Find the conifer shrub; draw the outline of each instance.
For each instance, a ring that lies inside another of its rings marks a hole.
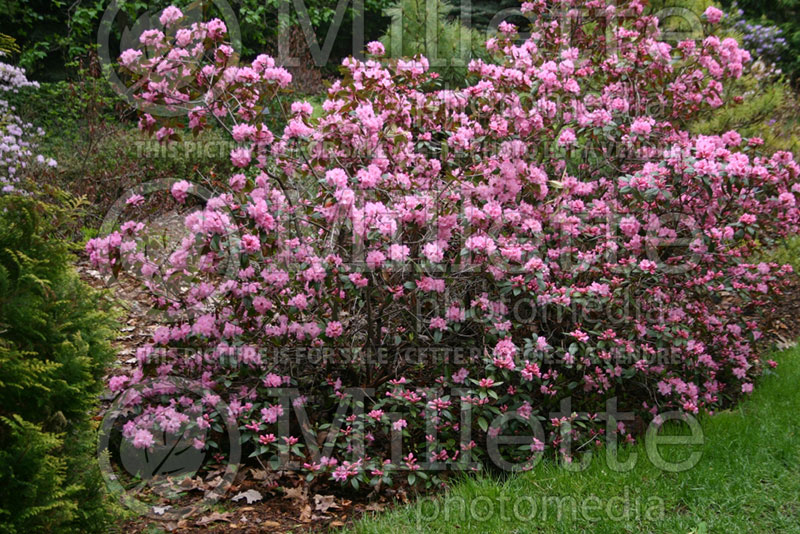
[[[98,294],[79,280],[71,265],[73,259],[66,241],[59,238],[59,230],[71,216],[67,210],[47,205],[31,196],[0,195],[0,533],[73,532],[102,532],[109,516],[103,483],[96,462],[96,427],[90,416],[96,405],[106,367],[113,357],[109,339],[113,323]]]

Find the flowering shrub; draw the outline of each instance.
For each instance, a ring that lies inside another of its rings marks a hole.
[[[762,24],[751,22],[745,19],[743,10],[734,3],[730,11],[725,17],[727,25],[741,34],[743,46],[755,56],[769,63],[780,63],[782,54],[787,51],[787,40],[782,36],[783,32],[778,26],[767,24]]]
[[[632,439],[631,423],[608,427],[595,416],[612,396],[642,417],[675,408],[691,413],[715,409],[750,389],[764,365],[754,349],[764,323],[759,312],[770,309],[790,268],[771,263],[747,263],[756,248],[797,229],[798,166],[791,154],[759,155],[760,139],[744,139],[733,130],[721,136],[689,135],[680,125],[723,103],[723,83],[740,76],[751,55],[731,39],[706,38],[673,46],[659,40],[658,22],[635,0],[614,6],[600,0],[539,1],[522,4],[533,23],[530,38],[521,42],[510,24],[486,44],[494,62],[471,62],[472,83],[461,91],[437,91],[424,57],[382,62],[383,45],[370,43],[368,60],[345,60],[345,77],[331,86],[320,117],[313,118],[310,104],[295,102],[283,133],[270,133],[258,111],[290,82],[288,74],[266,55],[247,66],[229,66],[232,52],[220,20],[178,29],[179,12],[164,13],[171,30],[145,32],[141,39],[148,52],[125,50],[120,61],[144,80],[139,97],[147,102],[184,108],[194,131],[219,124],[241,145],[230,154],[239,172],[230,177],[229,186],[185,218],[188,235],[168,258],[151,257],[146,226],[133,220],[86,246],[94,263],[114,271],[127,269],[141,276],[168,320],[138,354],[139,369],[111,380],[113,392],[139,385],[128,401],[137,414],[123,430],[134,446],[149,447],[154,431],[235,424],[254,454],[294,459],[312,478],[321,476],[352,485],[426,481],[431,470],[469,466],[476,460],[527,467],[549,447],[570,462],[578,443],[595,444],[606,431]],[[173,375],[195,377],[209,390],[205,412],[185,410],[163,382]],[[180,135],[180,124],[143,114],[139,126],[165,142]],[[487,443],[500,434],[522,437],[516,444],[500,446],[500,460]],[[178,180],[171,193],[183,202],[196,186]],[[284,420],[307,404],[314,412],[286,427]],[[193,442],[197,448],[216,447],[212,438]],[[229,405],[223,414],[213,408],[223,396]],[[352,413],[337,409],[341,401],[351,402]],[[391,450],[402,436],[402,456]]]
[[[800,53],[800,33],[798,24],[800,20],[800,3],[796,0],[783,0],[777,3],[763,2],[755,0],[735,0],[729,8],[736,17],[740,8],[744,12],[742,16],[753,25],[759,24],[766,30],[774,26],[780,27],[781,32],[780,37],[785,39],[785,49],[781,54],[780,67],[795,86],[800,72]],[[764,43],[771,41],[774,36],[773,30],[769,30]]]
[[[14,109],[2,96],[10,92],[16,93],[21,89],[27,87],[38,88],[38,83],[28,80],[23,69],[4,63],[0,61],[0,193],[7,193],[17,190],[22,175],[31,162],[55,167],[57,163],[51,158],[45,158],[42,154],[36,155],[36,138],[45,134],[42,130],[23,120],[15,114]]]

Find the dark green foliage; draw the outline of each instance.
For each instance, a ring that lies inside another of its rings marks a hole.
[[[22,50],[19,63],[28,69],[32,78],[42,81],[60,80],[70,73],[74,60],[97,48],[99,25],[111,0],[79,0],[72,2],[57,0],[0,0],[0,31],[16,38]],[[241,32],[243,56],[250,57],[262,52],[276,53],[278,25],[281,4],[290,6],[288,20],[280,21],[287,26],[296,26],[298,17],[291,1],[281,0],[236,0],[218,1],[206,0],[202,3],[204,11],[203,19],[221,15],[217,5],[230,5]],[[135,27],[141,16],[148,14],[153,16],[169,4],[184,8],[190,4],[198,4],[184,0],[116,0],[119,8],[112,32],[112,40],[118,43],[123,29]],[[323,0],[304,0],[309,20],[320,43],[324,42],[326,34],[335,19],[337,1]],[[355,17],[354,2],[350,0],[336,35],[330,61],[335,66],[343,58],[356,52],[352,48],[353,22]],[[380,21],[383,10],[390,5],[390,0],[363,0],[366,41],[375,40],[384,30],[386,24]],[[110,54],[115,57],[121,50],[112,49]]]
[[[59,238],[59,229],[68,222],[70,214],[31,198],[0,196],[0,533],[70,532],[101,532],[110,517],[95,456],[95,428],[90,416],[96,402],[105,368],[114,356],[108,341],[113,323],[110,315],[103,310],[99,295],[81,282],[70,266],[72,260],[67,243]]]
[[[466,17],[462,17],[462,23],[466,24],[481,31],[484,31],[504,20],[511,23],[517,24],[521,31],[525,29],[525,19],[521,17],[519,10],[521,3],[519,0],[474,0],[468,1],[464,0],[453,2],[453,11],[450,16],[461,17],[462,10],[470,15],[467,22]]]
[[[449,87],[466,85],[467,65],[472,58],[489,58],[484,46],[485,33],[464,25],[457,19],[452,20],[448,17],[456,10],[447,0],[402,0],[387,11],[392,21],[386,33],[381,39],[389,56],[394,58],[422,55],[429,59],[431,71],[438,73],[444,86]]]

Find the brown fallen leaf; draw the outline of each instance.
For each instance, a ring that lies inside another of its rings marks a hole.
[[[304,486],[299,486],[291,488],[285,488],[284,498],[291,499],[295,501],[300,504],[307,503],[308,501],[308,488]]]
[[[330,527],[337,528],[345,526],[345,523],[341,521],[332,521],[329,525]]]
[[[198,526],[204,526],[211,523],[218,522],[230,522],[230,518],[231,514],[230,512],[218,513],[220,512],[214,512],[209,515],[204,517],[197,521]]]
[[[205,482],[204,482],[206,489],[212,489],[217,487],[224,482],[223,478],[221,476],[217,476],[213,478],[207,478]],[[234,489],[233,487],[229,488],[233,491]]]
[[[314,497],[315,510],[324,513],[330,508],[337,509],[341,507],[335,502],[335,497],[332,495],[325,495],[315,494]]]
[[[310,504],[305,504],[307,505],[303,506],[299,517],[299,521],[303,523],[307,523],[311,522],[313,518],[312,511]]]
[[[197,489],[201,490],[204,489],[204,483],[200,478],[186,477],[177,482],[177,487],[182,490],[189,491]]]
[[[246,499],[247,504],[251,504],[258,501],[262,500],[263,498],[262,494],[256,490],[252,489],[239,493],[230,499],[235,502]]]
[[[262,469],[252,469],[251,468],[250,473],[253,479],[257,481],[262,481],[267,479],[267,471]]]

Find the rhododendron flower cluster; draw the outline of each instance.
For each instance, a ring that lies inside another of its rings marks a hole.
[[[764,324],[760,311],[772,308],[791,267],[748,261],[759,248],[798,228],[798,165],[790,154],[759,155],[760,139],[688,134],[680,125],[723,104],[725,81],[739,77],[750,55],[732,39],[708,38],[671,45],[660,40],[658,23],[637,0],[613,5],[602,0],[538,0],[521,6],[533,22],[529,39],[520,40],[510,24],[486,44],[495,60],[470,63],[471,83],[462,90],[440,90],[423,57],[389,62],[374,45],[367,60],[346,59],[343,79],[332,84],[318,118],[305,102],[292,105],[284,132],[269,132],[258,110],[289,83],[289,74],[264,55],[248,66],[233,65],[221,21],[197,24],[172,34],[144,34],[142,42],[162,53],[146,57],[127,50],[120,60],[143,80],[141,100],[185,109],[192,129],[222,126],[239,144],[230,159],[239,169],[226,187],[185,218],[188,236],[168,258],[149,257],[147,227],[134,221],[86,246],[94,264],[143,276],[157,306],[172,318],[139,353],[140,367],[116,388],[174,376],[193,377],[230,405],[227,414],[208,408],[205,418],[237,425],[255,454],[288,456],[313,476],[350,484],[424,480],[413,473],[487,458],[486,440],[501,435],[528,436],[526,445],[502,448],[504,457],[525,469],[548,448],[571,459],[577,439],[591,444],[608,430],[595,414],[615,395],[623,408],[650,418],[664,409],[712,410],[748,391],[763,365],[755,348]],[[127,433],[145,447],[155,405],[181,411],[178,400],[138,394],[131,402],[142,411]],[[179,134],[178,124],[144,114],[140,126],[166,141]],[[306,423],[279,428],[280,421],[313,401]],[[172,195],[182,203],[194,185],[177,180]],[[297,392],[290,404],[278,400],[277,391],[289,387]],[[391,438],[402,439],[402,457],[392,457]],[[610,431],[632,439],[631,430],[622,422]],[[351,402],[353,411],[333,417],[340,402]],[[531,435],[531,422],[545,426],[548,435]],[[553,417],[568,396],[571,409]],[[334,446],[324,455],[317,448],[323,441]]]

